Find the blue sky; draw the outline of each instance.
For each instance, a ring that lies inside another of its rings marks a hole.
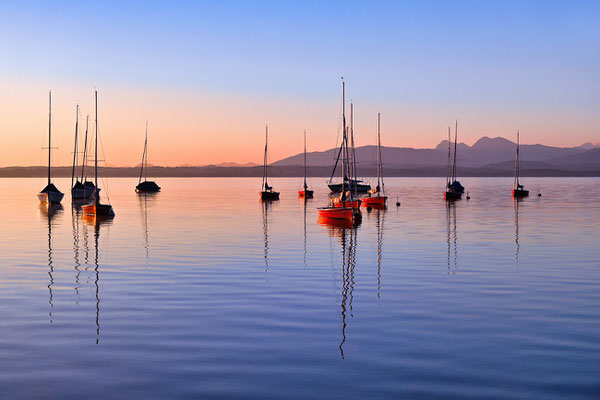
[[[421,148],[435,144],[451,118],[474,121],[472,132],[464,132],[467,143],[482,135],[484,119],[491,125],[515,120],[515,129],[533,127],[523,141],[573,146],[588,141],[599,141],[600,65],[600,1],[503,1],[325,2],[321,1],[75,2],[11,2],[0,5],[0,71],[4,85],[40,84],[42,91],[63,86],[87,88],[106,87],[152,92],[213,95],[251,98],[258,102],[301,102],[325,102],[339,98],[339,78],[343,75],[348,83],[350,99],[357,101],[357,110],[403,114],[394,129],[405,123],[422,139]],[[430,118],[440,119],[440,131],[431,132]],[[413,136],[406,145],[419,145]]]

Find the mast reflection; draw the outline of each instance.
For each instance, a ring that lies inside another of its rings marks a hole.
[[[457,267],[458,258],[457,243],[457,235],[456,212],[456,201],[451,201],[446,203],[447,229],[447,260],[448,274],[454,274]]]
[[[349,221],[337,219],[323,219],[319,218],[318,222],[328,228],[330,237],[339,238],[342,249],[342,282],[340,312],[341,316],[341,340],[339,346],[341,358],[344,359],[344,346],[346,339],[347,317],[353,317],[353,296],[355,281],[355,277],[354,272],[356,263],[357,225]]]
[[[377,297],[380,298],[381,284],[381,267],[382,255],[383,235],[385,215],[385,207],[377,211],[377,220],[376,224],[377,228]]]
[[[74,261],[76,273],[75,280],[75,290],[77,299],[75,304],[79,305],[79,295],[80,283],[81,267],[82,265],[80,261],[80,217],[82,213],[82,208],[74,205],[73,204],[71,208],[72,212],[72,221],[73,241]]]
[[[100,277],[99,254],[99,245],[100,227],[103,225],[111,225],[112,223],[113,216],[109,217],[99,217],[95,215],[90,215],[84,214],[83,219],[85,223],[94,227],[94,266],[95,278],[94,276],[96,316],[95,318],[96,326],[96,344],[99,344],[100,328]]]
[[[261,201],[262,210],[263,214],[263,225],[264,247],[264,251],[265,273],[269,272],[268,271],[269,266],[268,255],[269,248],[268,235],[268,214],[269,210],[272,206],[272,203],[269,201]]]
[[[519,203],[523,201],[523,198],[519,197],[513,197],[514,205],[514,209],[515,217],[514,215],[515,225],[515,242],[516,246],[515,255],[515,260],[517,268],[519,267],[520,244],[519,241]]]
[[[50,309],[49,311],[50,323],[53,323],[53,317],[52,313],[54,306],[53,300],[54,270],[53,258],[52,237],[52,228],[54,219],[58,220],[63,211],[63,206],[59,203],[53,204],[49,203],[40,204],[40,214],[47,221],[48,233],[48,267],[49,283],[47,286],[49,293],[49,301]]]
[[[140,213],[142,225],[144,240],[144,245],[146,256],[147,263],[149,260],[149,234],[148,213],[148,209],[152,202],[156,199],[160,192],[137,192],[138,197],[138,201],[140,209]]]

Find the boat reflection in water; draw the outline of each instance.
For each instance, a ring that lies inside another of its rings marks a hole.
[[[458,261],[457,240],[456,208],[456,203],[451,201],[446,203],[447,231],[447,260],[448,274],[452,274],[456,273],[457,265]]]
[[[265,275],[268,271],[269,265],[268,255],[269,249],[268,235],[269,223],[268,218],[269,210],[274,204],[270,201],[261,201],[262,210],[263,226],[264,248]]]
[[[514,207],[515,234],[515,242],[516,246],[515,255],[515,262],[518,269],[519,266],[520,245],[519,240],[519,203],[523,202],[523,197],[513,197]]]
[[[321,218],[318,219],[318,223],[328,227],[330,237],[334,238],[338,238],[342,249],[341,258],[341,263],[342,281],[340,311],[341,317],[341,340],[339,346],[340,356],[344,359],[344,351],[343,347],[346,341],[346,337],[347,317],[353,317],[353,308],[352,306],[355,280],[354,275],[356,259],[357,229],[360,223],[354,223],[350,220]]]
[[[149,239],[148,216],[148,208],[152,207],[152,203],[157,199],[161,192],[138,192],[138,202],[140,210],[140,214],[143,232],[144,240],[144,246],[146,257],[147,262],[149,262]]]
[[[383,242],[383,237],[385,216],[387,207],[384,205],[378,205],[377,207],[373,207],[373,211],[368,213],[368,219],[369,221],[374,218],[377,232],[377,251],[376,255],[377,269],[377,297],[380,298],[381,286],[381,264],[383,252],[382,250]]]
[[[96,316],[95,320],[96,324],[96,344],[99,344],[100,330],[100,276],[99,253],[99,243],[100,229],[102,225],[111,226],[114,216],[106,216],[90,215],[84,213],[83,220],[87,225],[93,226],[94,230],[94,278],[95,296]]]
[[[39,207],[41,217],[47,221],[48,235],[48,267],[49,283],[47,286],[49,293],[49,298],[50,312],[49,310],[50,323],[54,322],[52,312],[54,308],[53,296],[54,274],[52,239],[52,228],[56,221],[60,219],[64,209],[61,203],[52,203],[48,202],[46,203],[41,203]]]

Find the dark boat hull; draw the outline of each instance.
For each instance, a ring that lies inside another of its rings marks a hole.
[[[103,217],[114,217],[114,212],[111,205],[107,204],[93,203],[94,204],[86,205],[82,207],[84,214],[92,216]]]
[[[279,200],[279,196],[280,194],[279,192],[271,191],[262,191],[261,193],[260,191],[260,196],[261,200]]]
[[[461,199],[463,194],[462,192],[451,191],[447,191],[445,192],[444,193],[444,198],[447,200],[457,200]]]
[[[153,181],[144,181],[136,186],[136,192],[141,193],[153,193],[158,192],[162,189]]]
[[[371,188],[370,184],[358,183],[349,183],[343,186],[352,192],[361,193],[367,193]],[[342,189],[342,183],[329,183],[328,186],[332,193],[340,193]]]
[[[298,192],[299,196],[300,197],[309,198],[313,198],[314,191],[306,189],[307,190],[301,190]]]
[[[516,197],[525,197],[529,196],[529,192],[528,190],[520,189],[513,189],[512,192],[513,196]]]

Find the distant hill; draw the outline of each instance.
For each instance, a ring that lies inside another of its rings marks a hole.
[[[541,145],[521,145],[521,176],[600,176],[600,146],[589,143],[577,147],[563,148]],[[508,139],[483,137],[471,146],[459,142],[457,153],[459,176],[513,176],[514,170],[516,144]],[[432,149],[422,149],[391,147],[382,147],[382,156],[384,164],[384,175],[389,176],[445,176],[446,172],[448,141],[443,141]],[[233,162],[226,162],[215,165],[167,167],[153,166],[149,165],[148,176],[158,177],[262,177],[262,166],[252,163],[241,164]],[[330,149],[322,152],[311,152],[307,154],[308,176],[329,177],[339,149]],[[282,159],[270,165],[270,175],[274,177],[303,176],[303,153]],[[376,175],[376,145],[356,147],[356,154],[359,176],[367,177]],[[0,177],[44,177],[47,173],[46,167],[12,167],[0,168]],[[139,177],[139,166],[135,167],[108,167],[100,169],[105,177]],[[71,167],[53,167],[53,177],[70,177]]]
[[[522,162],[539,162],[538,166],[556,169],[566,168],[571,171],[576,170],[588,171],[600,168],[596,156],[600,148],[588,143],[581,146],[570,148],[564,148],[541,145],[521,145],[520,153]],[[491,166],[506,168],[510,165],[514,166],[516,143],[501,137],[494,138],[482,137],[471,146],[463,143],[457,143],[457,157],[459,168],[479,168]],[[388,147],[382,147],[382,159],[386,168],[440,166],[445,166],[447,162],[448,141],[444,140],[433,149],[423,149]],[[312,152],[307,154],[307,164],[311,166],[332,166],[337,155],[337,148],[321,152]],[[356,156],[359,168],[368,168],[376,163],[376,146],[363,146],[356,148]],[[303,154],[301,153],[272,163],[276,166],[282,166],[303,165]],[[454,145],[450,147],[454,152]]]

